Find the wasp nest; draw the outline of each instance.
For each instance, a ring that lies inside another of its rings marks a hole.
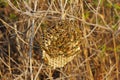
[[[59,25],[60,24],[53,26],[55,27],[47,27],[43,30],[44,36],[44,41],[43,39],[44,44],[43,49],[43,58],[45,62],[46,63],[50,66],[54,68],[54,69],[57,68],[64,67],[64,65],[65,65],[69,62],[73,60],[73,59],[77,54],[78,53],[80,52],[80,47],[79,45],[81,40],[80,39],[81,33],[79,27],[75,27],[72,23],[71,26],[68,22],[67,24],[63,23],[65,24]]]

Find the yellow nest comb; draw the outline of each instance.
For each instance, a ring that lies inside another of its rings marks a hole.
[[[80,45],[79,47],[80,41],[80,31],[78,27],[67,26],[63,25],[65,26],[55,26],[54,28],[47,30],[47,27],[44,31],[44,38],[43,42],[44,40],[43,54],[43,58],[45,62],[46,63],[50,66],[54,68],[54,69],[57,68],[64,67],[68,62],[72,61],[77,54],[78,53],[80,52]]]
[[[47,59],[49,61],[46,63],[55,69],[56,68],[60,68],[65,66],[63,65],[65,65],[73,59],[76,55],[71,56],[69,57],[65,57],[61,55],[57,57],[53,58],[52,58],[47,54],[44,53],[44,55]]]

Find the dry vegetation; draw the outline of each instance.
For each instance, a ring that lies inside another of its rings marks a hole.
[[[120,22],[120,0],[0,0],[0,80],[39,80],[120,80]],[[62,53],[65,57],[73,56],[77,53],[73,60],[69,61],[63,68],[61,65],[61,68],[51,67],[52,62],[50,63],[51,60],[44,58],[43,60],[43,49],[53,58],[58,56],[59,51],[63,51],[67,54]],[[80,50],[72,49],[71,44],[75,46],[73,47],[79,46]],[[57,35],[57,40],[55,39]]]

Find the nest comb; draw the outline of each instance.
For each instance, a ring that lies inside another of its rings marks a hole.
[[[48,29],[48,27],[43,30],[44,36],[44,41],[43,39],[44,45],[42,48],[43,50],[43,59],[45,62],[47,64],[55,69],[56,68],[64,67],[68,62],[72,61],[77,54],[78,53],[80,52],[80,45],[79,47],[80,41],[80,37],[81,33],[79,28],[77,27],[72,26],[74,25],[67,25],[65,24],[61,26],[57,25],[54,25],[56,26],[50,28],[50,26]]]

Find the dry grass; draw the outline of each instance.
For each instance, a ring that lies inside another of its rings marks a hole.
[[[120,2],[116,0],[58,0],[0,0],[0,80],[5,80],[9,79],[10,80],[120,80],[120,22]],[[64,56],[66,57],[73,56],[77,53],[73,60],[72,60],[62,67],[63,65],[59,68],[54,68],[49,65],[49,59],[46,58],[42,59],[43,55],[42,51],[46,51],[49,55],[52,58],[56,57],[62,54],[57,54],[61,51],[65,52]],[[79,46],[80,50],[73,49],[73,46]],[[57,35],[57,40],[55,39]],[[78,44],[75,43],[78,42]],[[50,43],[49,41],[50,38]],[[72,48],[71,46],[72,43]]]

